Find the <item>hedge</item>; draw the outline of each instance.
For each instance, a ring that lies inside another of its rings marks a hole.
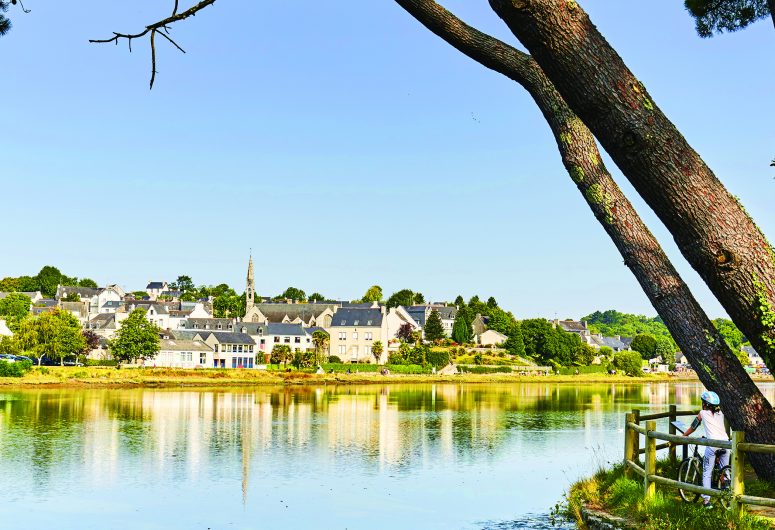
[[[85,366],[104,366],[113,367],[117,366],[117,360],[104,360],[86,359]]]
[[[461,371],[466,373],[477,374],[509,373],[513,373],[512,367],[506,366],[473,366],[468,365],[464,366],[460,366]]]
[[[0,361],[0,377],[23,377],[25,373],[31,370],[33,364],[29,361],[19,361],[11,363],[4,361]]]
[[[324,371],[329,372],[332,370],[336,373],[339,372],[346,372],[349,368],[351,372],[377,372],[386,367],[391,373],[408,374],[416,374],[431,373],[431,366],[425,367],[418,365],[389,365],[361,364],[355,363],[351,364],[337,363],[326,363],[321,365]]]
[[[581,374],[607,373],[607,369],[606,365],[600,365],[578,366],[563,367],[559,371],[561,375],[575,375],[576,369]]]

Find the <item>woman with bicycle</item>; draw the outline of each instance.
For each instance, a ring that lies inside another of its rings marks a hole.
[[[694,432],[702,422],[704,427],[706,438],[720,440],[729,440],[725,426],[724,417],[719,407],[720,400],[717,394],[711,391],[706,391],[701,394],[702,409],[694,420],[689,428],[684,432],[684,436],[688,436]],[[722,468],[729,464],[729,452],[725,450],[718,450],[714,447],[706,446],[703,462],[703,487],[711,489],[711,481],[717,450],[719,455],[720,464]],[[710,507],[710,496],[702,495],[704,506]]]

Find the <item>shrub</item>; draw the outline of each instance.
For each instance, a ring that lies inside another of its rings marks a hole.
[[[449,352],[445,350],[431,350],[426,352],[426,361],[429,365],[437,367],[444,367],[449,364],[450,360]]]
[[[84,364],[87,366],[103,366],[114,367],[118,364],[116,360],[104,360],[86,359]]]
[[[577,369],[579,374],[602,373],[607,373],[607,366],[601,365],[590,365],[588,366],[579,366],[563,367],[559,369],[560,375],[574,375]]]
[[[32,363],[28,361],[20,361],[11,363],[4,361],[0,361],[0,377],[23,377],[25,373],[26,373],[32,369]]]
[[[637,376],[642,374],[641,368],[642,362],[640,353],[633,351],[622,351],[616,353],[614,357],[613,362],[617,369],[623,370],[628,376]]]
[[[335,355],[332,355],[328,357],[328,363],[331,364],[340,364],[343,362],[342,361],[339,357]]]
[[[508,373],[512,373],[514,371],[508,366],[464,366],[466,367],[461,367],[463,371],[467,373],[478,374]]]

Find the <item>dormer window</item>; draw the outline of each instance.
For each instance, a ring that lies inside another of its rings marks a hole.
[[[359,324],[359,320],[355,320],[353,323],[354,326],[358,326]]]

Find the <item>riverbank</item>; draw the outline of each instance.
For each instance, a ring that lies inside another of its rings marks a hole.
[[[772,530],[775,526],[770,511],[752,512],[736,517],[729,511],[717,506],[710,510],[705,508],[699,503],[684,503],[675,490],[657,485],[656,495],[649,501],[644,500],[642,481],[625,477],[623,465],[618,465],[610,469],[600,470],[590,478],[581,480],[572,485],[565,497],[565,503],[556,507],[556,515],[575,522],[581,528],[603,528],[622,529],[639,528],[647,530],[680,530],[690,528],[694,530]],[[746,472],[746,491],[755,495],[772,496],[775,492],[772,485],[756,479],[751,469]],[[657,462],[657,473],[663,476],[677,476],[677,465],[664,460]]]
[[[593,374],[534,376],[522,376],[514,374],[470,374],[450,375],[428,374],[398,374],[382,375],[374,372],[352,373],[334,373],[316,374],[293,371],[289,372],[277,371],[249,370],[148,368],[77,367],[35,367],[21,378],[9,377],[0,378],[0,388],[29,387],[200,387],[227,386],[343,384],[428,383],[513,383],[530,382],[572,384],[595,383],[634,383],[684,381],[698,381],[693,375],[648,374],[641,377],[630,377],[623,375]]]

